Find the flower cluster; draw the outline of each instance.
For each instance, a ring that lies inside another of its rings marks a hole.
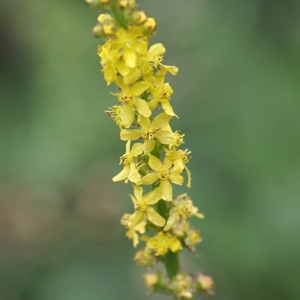
[[[97,24],[93,30],[94,36],[104,38],[105,43],[98,47],[98,54],[107,86],[114,82],[118,88],[117,92],[112,93],[118,101],[106,110],[107,113],[120,129],[120,139],[126,143],[125,152],[120,158],[121,171],[113,177],[113,181],[131,182],[133,186],[133,193],[130,197],[133,204],[133,212],[124,214],[120,222],[127,229],[126,236],[133,241],[133,246],[137,247],[140,243],[144,243],[143,247],[138,250],[134,258],[137,264],[149,267],[153,271],[144,275],[145,282],[151,291],[162,291],[172,295],[177,299],[191,299],[197,292],[202,291],[209,295],[212,294],[213,282],[211,277],[199,273],[194,275],[180,271],[177,253],[185,248],[194,253],[196,245],[202,241],[200,232],[192,227],[189,220],[193,216],[203,219],[203,216],[186,193],[175,197],[173,191],[173,185],[181,185],[186,181],[186,186],[191,187],[191,174],[186,165],[190,159],[190,151],[181,149],[184,142],[184,135],[177,130],[173,131],[170,125],[170,119],[179,117],[174,111],[170,101],[173,90],[165,78],[168,73],[176,75],[178,71],[177,67],[162,64],[165,51],[163,44],[159,43],[149,46],[149,38],[156,28],[156,21],[152,18],[148,18],[144,12],[138,9],[134,0],[86,0],[92,7],[107,11],[99,15]],[[159,271],[154,271],[159,263],[165,264],[168,278]]]

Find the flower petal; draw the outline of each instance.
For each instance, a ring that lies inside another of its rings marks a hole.
[[[140,138],[142,134],[143,131],[141,130],[136,129],[132,130],[131,130],[123,129],[125,130],[121,130],[120,135],[120,139],[124,141],[131,140],[135,140]]]
[[[129,173],[130,168],[127,164],[126,166],[124,166],[123,170],[117,174],[117,175],[112,178],[113,181],[116,182],[121,181],[127,178],[127,177]]]
[[[143,184],[147,185],[152,184],[156,181],[157,181],[158,177],[157,178],[157,174],[156,172],[154,173],[149,173],[142,178],[141,180],[136,183],[136,184],[141,185],[139,184]]]
[[[156,132],[155,136],[158,141],[162,144],[169,145],[173,143],[174,142],[173,137],[171,132],[164,130],[158,130],[160,131]]]
[[[135,103],[134,105],[136,108],[139,114],[147,118],[149,118],[151,115],[151,111],[146,101],[144,100],[142,100],[138,98],[135,99]]]
[[[157,171],[158,171],[163,167],[161,162],[158,158],[154,156],[149,154],[149,159],[148,163],[151,169]]]
[[[144,143],[144,153],[147,154],[151,152],[153,150],[155,146],[155,140],[145,140]]]
[[[160,215],[152,208],[148,207],[150,208],[147,208],[146,212],[148,220],[157,226],[161,227],[165,225],[166,222],[164,218]]]
[[[160,187],[155,188],[152,192],[150,192],[144,196],[144,199],[148,206],[149,205],[153,205],[157,203],[162,197],[162,192]]]
[[[163,127],[167,124],[168,124],[169,120],[173,117],[171,116],[170,116],[165,113],[162,113],[158,115],[153,119],[151,127],[155,130],[159,129]]]
[[[160,182],[160,186],[162,190],[162,196],[163,200],[168,201],[172,201],[173,195],[173,193],[172,186],[168,180],[161,180]]]
[[[144,91],[146,91],[149,85],[149,84],[144,81],[139,81],[132,85],[132,86],[130,90],[130,91],[133,96],[137,96],[141,95]]]

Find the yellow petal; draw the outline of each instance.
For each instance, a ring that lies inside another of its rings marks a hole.
[[[141,115],[139,115],[138,120],[139,125],[144,129],[146,130],[150,128],[150,122],[149,118],[144,117]]]
[[[136,82],[131,88],[130,91],[132,95],[137,96],[141,95],[144,91],[146,91],[149,85],[149,84],[144,81],[138,81],[140,82]]]
[[[157,226],[161,227],[165,225],[166,222],[164,218],[157,213],[153,208],[147,208],[146,212],[148,220]]]
[[[132,214],[129,218],[130,223],[129,227],[132,228],[133,228],[137,225],[141,223],[144,219],[145,215],[143,212],[139,211],[134,211],[136,212]]]
[[[182,176],[175,173],[171,173],[168,178],[171,182],[178,185],[182,185],[183,181],[184,183],[184,178]]]
[[[125,62],[128,67],[132,69],[136,67],[136,54],[134,50],[127,48],[124,51],[123,57],[124,57]]]
[[[144,199],[148,206],[149,205],[153,205],[157,203],[162,197],[162,192],[160,187],[155,188],[152,192],[150,192],[144,196]]]
[[[129,105],[123,105],[121,108],[120,113],[121,123],[125,128],[129,128],[133,122],[135,113],[134,110],[133,106]]]
[[[159,56],[166,52],[164,51],[166,50],[162,43],[157,43],[153,45],[149,48],[148,53],[149,54],[155,56]]]
[[[148,173],[148,174],[144,176],[141,180],[137,182],[138,185],[143,184],[147,185],[152,184],[156,181],[157,181],[158,177],[157,178],[157,173]]]
[[[155,140],[151,139],[153,140],[145,140],[144,143],[144,154],[148,154],[149,153],[155,148]]]
[[[136,108],[138,112],[138,113],[147,118],[149,118],[151,115],[151,111],[146,101],[144,100],[142,100],[138,98],[136,98],[135,101],[135,105],[134,105]]]
[[[160,182],[160,186],[162,190],[162,196],[163,200],[168,201],[172,201],[173,195],[173,193],[172,186],[168,180],[161,180]]]
[[[164,111],[167,115],[174,116],[178,118],[179,118],[174,112],[172,107],[170,103],[168,102],[162,102],[161,104]]]
[[[171,116],[170,116],[165,113],[162,113],[158,115],[153,119],[152,124],[152,126],[151,127],[156,130],[161,128],[168,124],[170,119],[171,119]]]
[[[142,134],[143,131],[141,130],[136,129],[132,130],[128,130],[124,129],[125,130],[121,130],[120,135],[120,139],[124,141],[131,140],[135,140],[140,138]]]
[[[133,84],[135,82],[140,78],[141,74],[139,69],[137,68],[131,70],[130,71],[126,76],[125,74],[124,80],[124,84],[129,85]]]
[[[148,163],[151,169],[157,171],[158,171],[163,167],[161,162],[158,158],[154,156],[149,154],[149,159]]]
[[[160,131],[156,132],[155,136],[158,141],[162,144],[169,145],[173,143],[174,142],[173,137],[171,132],[163,130],[158,130]]]
[[[178,213],[175,213],[169,217],[167,221],[166,226],[164,228],[165,231],[167,231],[174,227],[176,225],[177,225],[178,222],[180,218],[179,217]]]
[[[142,154],[143,150],[143,144],[141,143],[135,143],[132,148],[131,152],[130,152],[132,157],[138,156],[138,155]]]
[[[141,176],[138,171],[136,167],[132,162],[130,165],[130,170],[128,176],[128,180],[134,183],[138,182],[141,178]]]
[[[139,186],[134,185],[133,187],[134,189],[134,194],[137,200],[143,199],[142,198],[143,192],[143,188]]]
[[[124,166],[123,170],[115,176],[114,176],[112,180],[115,182],[121,181],[127,178],[128,174],[129,174],[129,170],[130,170],[129,166],[125,165],[127,166]]]

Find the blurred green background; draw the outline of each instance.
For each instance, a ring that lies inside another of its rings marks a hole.
[[[204,1],[140,0],[140,7],[157,20],[158,29],[151,42],[163,42],[167,49],[164,59],[165,64],[179,66],[179,75],[167,78],[174,89],[172,104],[180,119],[173,121],[172,127],[186,134],[185,146],[192,151],[193,158],[189,165],[193,175],[192,188],[188,193],[207,218],[192,221],[202,231],[203,239],[196,258],[185,255],[181,260],[184,270],[201,270],[214,277],[217,284],[216,300],[266,300],[299,299],[300,295],[299,181],[300,175],[300,116],[300,2],[289,0],[210,0]],[[124,211],[132,212],[128,193],[132,191],[130,185],[112,183],[111,178],[120,171],[119,156],[124,153],[125,145],[118,138],[119,130],[103,112],[115,100],[104,83],[96,51],[99,40],[93,38],[91,31],[97,16],[82,0],[0,1],[0,200],[0,300],[85,300],[148,299],[141,277],[143,270],[132,261],[134,250],[118,222]],[[155,294],[152,300],[169,299]],[[183,187],[176,190],[181,193],[188,190]]]

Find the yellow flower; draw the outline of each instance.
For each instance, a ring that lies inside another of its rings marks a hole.
[[[143,34],[143,29],[137,26],[133,26],[126,30],[121,26],[115,34],[115,39],[111,41],[112,49],[120,54],[126,65],[131,69],[136,67],[137,59],[138,54],[147,52],[148,38]]]
[[[186,195],[188,194],[182,194],[177,197],[173,202],[173,206],[170,210],[170,216],[165,227],[164,226],[164,230],[169,230],[174,227],[180,222],[182,221],[186,226],[187,228],[186,222],[191,216],[195,216],[202,219],[204,218],[204,214],[198,213],[198,208],[194,206],[193,205],[192,200]]]
[[[173,280],[171,284],[172,286],[173,291],[174,289],[175,294],[186,299],[192,299],[194,290],[193,284],[193,280],[192,276],[188,274],[183,272],[179,272]]]
[[[152,223],[157,226],[161,227],[165,225],[165,219],[161,216],[150,206],[156,204],[162,197],[160,188],[157,188],[143,196],[143,188],[138,186],[134,186],[134,196],[130,195],[131,198],[134,205],[135,211],[128,219],[129,223],[128,224],[131,229],[141,223],[146,218]]]
[[[166,152],[166,158],[167,156],[169,160],[175,162],[182,164],[182,168],[187,172],[188,181],[187,182],[187,187],[191,187],[191,173],[187,167],[186,168],[186,163],[188,163],[190,159],[190,156],[191,152],[186,149],[187,150],[183,150],[181,149],[177,150],[171,149]]]
[[[113,82],[117,79],[117,73],[119,73],[123,76],[127,75],[129,73],[130,69],[121,59],[121,58],[120,54],[116,51],[113,50],[111,44],[111,40],[109,40],[102,46],[98,46],[98,50],[97,54],[101,59],[100,63],[103,67],[102,71],[104,74],[104,78],[108,85]]]
[[[120,173],[113,177],[112,181],[116,182],[124,180],[125,180],[126,184],[128,180],[135,183],[140,180],[141,176],[138,171],[136,163],[136,157],[141,154],[142,154],[143,150],[143,144],[139,143],[134,144],[131,150],[130,151],[130,147],[131,141],[128,141],[126,145],[126,153],[122,156],[120,158],[120,164],[124,165],[123,166],[123,170]]]
[[[200,231],[192,229],[189,229],[186,233],[187,235],[185,239],[184,240],[185,245],[187,246],[193,251],[195,250],[195,246],[201,242],[202,240],[201,234]]]
[[[122,141],[131,140],[136,140],[140,138],[144,138],[144,153],[146,154],[150,152],[154,149],[155,145],[155,140],[158,140],[162,144],[168,145],[173,142],[172,135],[170,131],[160,129],[168,123],[171,117],[164,113],[161,113],[154,118],[151,123],[149,119],[139,115],[138,122],[142,129],[138,129],[128,130],[125,129],[120,132],[120,137]]]
[[[121,220],[121,224],[127,228],[129,229],[126,233],[126,235],[128,238],[133,240],[133,245],[135,249],[139,242],[139,234],[143,234],[145,233],[145,229],[146,223],[147,222],[143,221],[134,227],[132,228],[129,228],[129,224],[129,220],[130,214],[124,214]]]
[[[151,253],[149,249],[139,249],[141,250],[137,251],[134,257],[134,259],[138,265],[146,266],[150,266],[152,265],[154,261],[154,257],[152,253]]]
[[[121,115],[120,117],[121,111],[121,106],[119,105],[114,105],[110,107],[105,111],[109,116],[112,120],[114,122],[115,122],[118,127],[122,130],[121,119]]]
[[[153,83],[149,85],[149,90],[153,98],[150,100],[149,105],[150,109],[153,110],[156,108],[159,103],[162,107],[165,113],[171,116],[176,116],[178,119],[178,117],[174,112],[172,107],[169,101],[173,91],[169,83],[164,83],[164,77],[162,76],[155,76],[154,82]]]
[[[148,88],[148,84],[146,82],[142,81],[137,82],[130,87],[124,84],[122,79],[119,75],[116,80],[116,84],[122,89],[122,93],[111,93],[116,96],[117,96],[119,101],[123,104],[121,108],[120,113],[121,123],[124,127],[129,128],[132,123],[133,123],[136,110],[140,115],[141,115],[147,118],[151,117],[151,111],[146,101],[136,97],[140,95]]]
[[[143,184],[147,185],[155,183],[158,179],[160,181],[159,185],[162,190],[162,198],[167,201],[172,201],[173,195],[173,191],[172,186],[170,182],[178,185],[182,185],[184,178],[180,174],[183,169],[181,165],[176,163],[177,162],[172,162],[166,158],[164,159],[163,163],[156,157],[148,153],[149,159],[148,163],[150,167],[154,172],[151,172],[145,175],[141,180],[137,182],[138,185]]]
[[[173,253],[182,250],[182,246],[179,240],[174,236],[167,232],[162,232],[162,231],[157,234],[149,239],[147,243],[147,248],[152,249],[156,251],[155,255],[157,256],[166,254],[170,249]]]

